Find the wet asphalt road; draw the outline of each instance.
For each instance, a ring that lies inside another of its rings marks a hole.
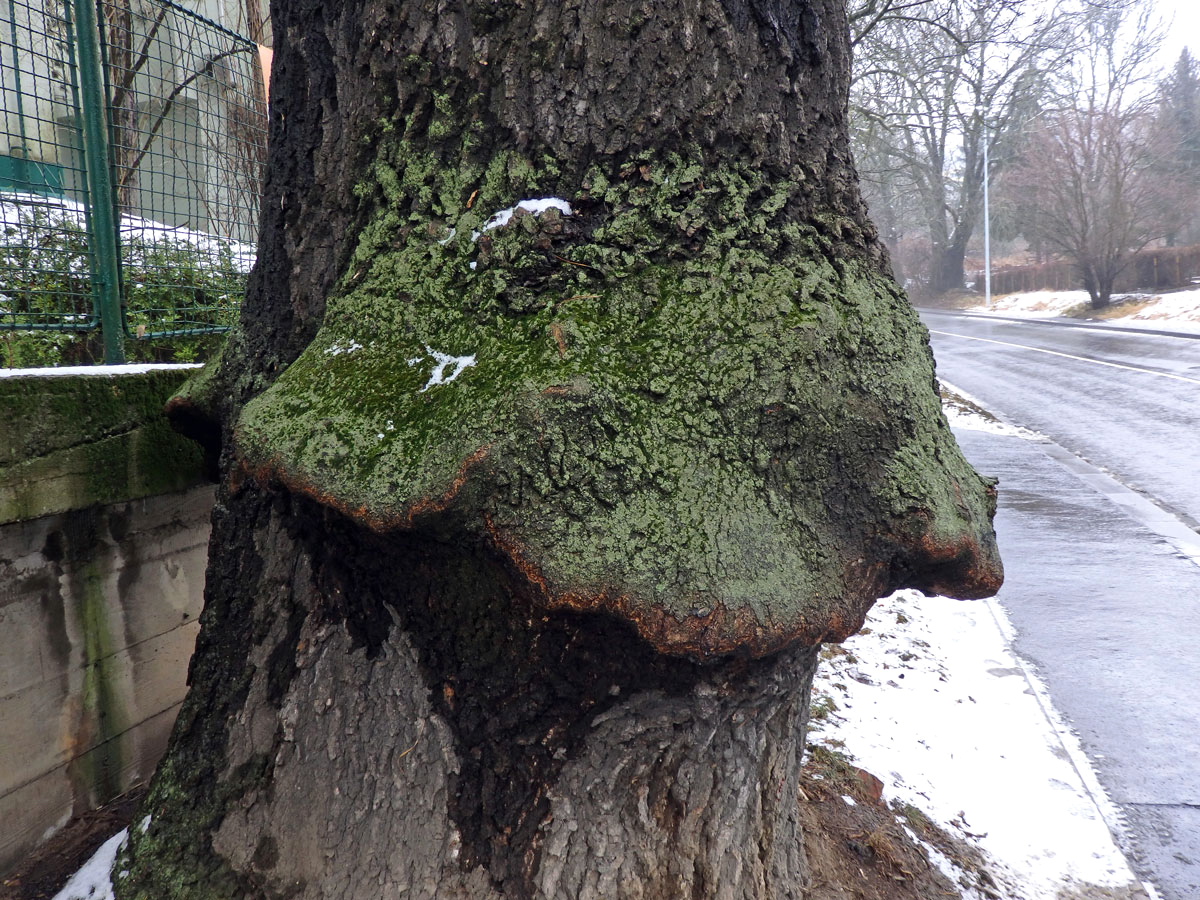
[[[1126,829],[1121,841],[1136,869],[1168,900],[1200,899],[1200,533],[1200,340],[1000,321],[921,311],[931,335],[940,378],[970,394],[1003,419],[1049,436],[1048,443],[967,431],[958,432],[960,443],[977,470],[1001,478],[997,528],[1007,578],[999,597],[1019,633],[1015,649],[1037,666],[1054,700],[1079,735],[1104,787],[1123,813]]]

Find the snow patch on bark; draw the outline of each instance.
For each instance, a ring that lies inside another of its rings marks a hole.
[[[359,350],[363,349],[363,345],[354,340],[350,340],[344,343],[336,341],[328,348],[324,351],[326,355],[336,356],[340,355],[353,353]]]
[[[536,216],[541,214],[552,208],[557,209],[564,215],[572,215],[573,211],[568,201],[560,198],[551,197],[521,200],[515,206],[503,209],[498,211],[488,218],[478,231],[472,231],[471,241],[476,241],[485,232],[507,225],[518,210],[530,213]]]
[[[551,208],[557,209],[565,215],[572,215],[572,210],[568,202],[560,198],[553,198],[524,199],[512,207],[503,209],[495,213],[485,222],[480,231],[473,234],[473,239],[477,239],[479,235],[495,228],[502,227],[509,222],[517,210],[525,211],[537,216]]]
[[[411,367],[419,364],[426,359],[431,357],[435,363],[429,379],[419,392],[424,393],[434,386],[453,382],[468,368],[476,365],[476,356],[472,354],[467,356],[453,356],[439,352],[426,345],[425,350],[427,355],[408,359],[406,363]]]

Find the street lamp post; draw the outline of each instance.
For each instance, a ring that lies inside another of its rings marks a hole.
[[[992,306],[991,293],[991,265],[990,242],[989,169],[988,130],[987,132],[986,121],[983,126],[983,190],[984,242],[985,286],[985,305],[989,310]]]

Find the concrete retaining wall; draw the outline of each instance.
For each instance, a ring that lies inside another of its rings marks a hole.
[[[105,802],[149,776],[162,753],[181,700],[201,607],[213,489],[203,479],[201,460],[194,446],[172,434],[161,419],[162,404],[184,376],[178,372],[168,375],[0,380],[0,874],[8,869],[70,817]]]

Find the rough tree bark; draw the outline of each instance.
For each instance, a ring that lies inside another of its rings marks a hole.
[[[796,817],[796,783],[817,646],[855,632],[875,597],[904,585],[974,597],[995,590],[1001,575],[990,524],[995,492],[963,462],[938,407],[926,334],[891,278],[859,199],[845,134],[848,46],[843,0],[358,0],[341,4],[300,0],[276,4],[271,143],[260,255],[242,318],[220,361],[171,404],[177,423],[220,453],[222,474],[202,623],[185,706],[145,804],[149,826],[134,829],[115,884],[120,898],[301,897],[803,897],[809,878]],[[570,205],[496,224],[491,214],[529,198],[560,198]]]

